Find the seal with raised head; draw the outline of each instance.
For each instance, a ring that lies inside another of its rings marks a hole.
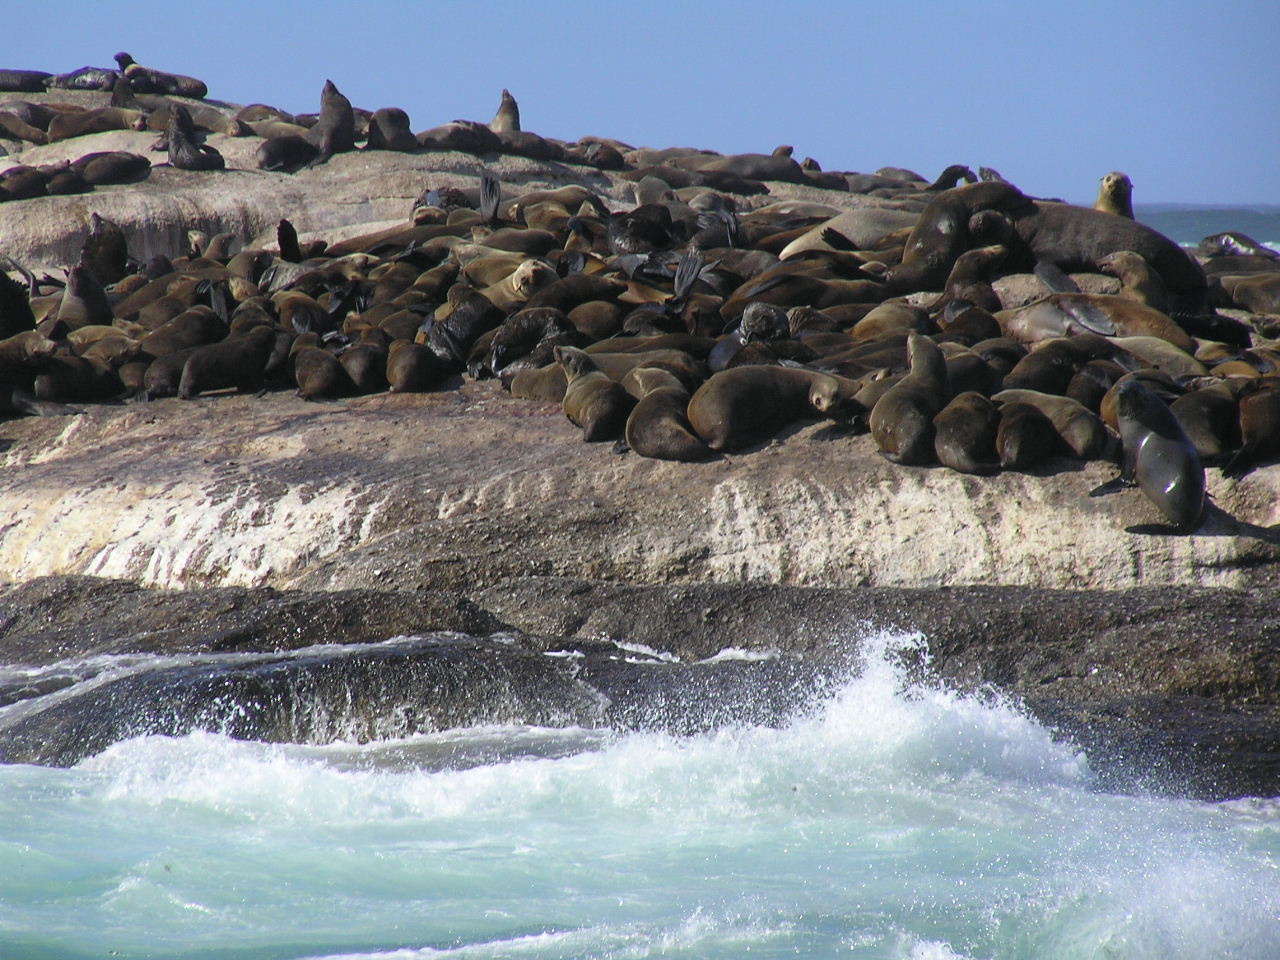
[[[556,360],[564,370],[567,383],[562,408],[569,420],[582,429],[584,441],[591,442],[615,439],[624,432],[627,421],[635,402],[622,386],[600,370],[591,356],[580,349],[567,346],[555,346],[554,353]]]
[[[1099,191],[1094,205],[1094,209],[1131,219],[1135,219],[1132,203],[1132,182],[1125,173],[1114,171],[1107,174],[1100,179]]]
[[[513,132],[521,131],[519,108],[515,99],[505,87],[502,91],[500,107],[489,125],[490,130],[496,133]]]
[[[196,171],[204,171],[225,169],[225,161],[220,152],[210,146],[198,142],[194,123],[189,111],[182,105],[176,104],[171,107],[169,127],[166,134],[169,159],[172,166],[178,169]]]
[[[355,150],[355,116],[351,103],[328,78],[320,96],[322,107],[318,121],[307,133],[306,140],[317,148],[317,156],[314,162],[318,164],[328,161],[334,153]]]
[[[892,462],[910,465],[931,463],[935,457],[933,420],[951,399],[951,389],[944,353],[926,336],[913,332],[908,335],[909,373],[891,387],[876,401],[869,418],[872,436],[881,454]]]
[[[1195,447],[1168,406],[1138,379],[1130,378],[1117,385],[1117,420],[1122,446],[1122,471],[1118,478],[1095,489],[1090,495],[1098,496],[1123,486],[1137,485],[1173,524],[1188,533],[1197,526],[1203,513],[1206,488],[1205,473]]]

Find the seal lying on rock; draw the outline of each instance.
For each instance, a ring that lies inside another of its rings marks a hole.
[[[590,355],[574,347],[558,346],[554,348],[555,358],[564,370],[567,383],[562,409],[570,421],[582,428],[584,441],[591,442],[615,439],[622,434],[635,401],[621,385],[611,379],[599,369]]]
[[[119,52],[114,57],[122,72],[129,77],[134,89],[140,93],[162,93],[201,99],[207,96],[208,90],[204,82],[194,78],[165,72],[145,67],[135,62],[127,52]]]

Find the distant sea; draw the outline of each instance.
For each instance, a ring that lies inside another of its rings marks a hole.
[[[1135,204],[1135,218],[1169,237],[1184,246],[1195,246],[1204,237],[1226,231],[1240,232],[1280,252],[1280,204],[1229,205],[1199,204]]]

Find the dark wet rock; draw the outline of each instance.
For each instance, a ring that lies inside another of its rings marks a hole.
[[[936,676],[964,690],[1000,690],[1022,701],[1036,716],[1085,748],[1103,784],[1217,798],[1243,795],[1280,796],[1280,638],[1275,629],[1275,594],[1207,588],[1076,591],[999,587],[816,589],[755,584],[637,586],[547,578],[506,581],[475,596],[476,601],[512,626],[535,634],[623,638],[694,659],[708,658],[727,645],[757,651],[774,650],[827,662],[830,670],[848,661],[859,638],[879,629],[923,633],[930,660],[915,663],[921,676]]]
[[[38,665],[102,654],[143,653],[166,654],[243,651],[285,651],[320,643],[349,644],[381,641],[393,636],[437,630],[485,633],[498,629],[500,622],[461,595],[441,591],[392,594],[362,589],[321,593],[233,587],[173,591],[145,589],[131,582],[83,576],[49,576],[8,588],[0,594],[0,662]]]

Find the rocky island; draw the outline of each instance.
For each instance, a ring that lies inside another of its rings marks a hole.
[[[6,259],[5,336],[28,356],[7,362],[0,661],[29,669],[0,683],[0,750],[7,761],[72,763],[131,734],[214,727],[263,740],[390,736],[487,719],[699,730],[734,718],[733,703],[782,717],[822,679],[857,668],[857,642],[871,630],[920,631],[929,644],[903,653],[923,676],[1012,697],[1085,750],[1107,783],[1208,797],[1280,795],[1280,637],[1275,610],[1280,540],[1275,439],[1246,422],[1190,439],[1205,486],[1187,523],[1146,487],[1092,498],[1130,456],[1105,398],[1125,375],[1160,403],[1217,390],[1238,410],[1272,394],[1277,260],[1230,237],[1198,261],[1124,215],[1029,198],[999,178],[953,168],[931,184],[905,170],[837,174],[791,158],[789,148],[731,158],[693,149],[645,150],[602,136],[565,144],[528,133],[507,93],[492,123],[455,122],[412,135],[401,110],[356,111],[330,83],[314,118],[208,100],[123,68],[0,95],[8,155],[0,165],[0,249]],[[566,414],[566,351],[614,357],[644,352],[706,454],[693,462],[642,455],[627,413],[594,444]],[[991,437],[971,472],[916,457],[876,430],[876,404],[933,357],[949,383],[933,414],[967,391],[991,409]],[[197,308],[220,330],[193,350],[263,333],[261,355],[237,346],[234,377],[177,364],[169,396],[149,369],[178,351],[148,353],[143,340]],[[1076,400],[1103,442],[1085,458],[1032,403],[1024,455],[1006,443],[1020,398],[988,399],[1013,386],[1084,399],[1092,375],[1093,402]],[[377,344],[420,354],[426,380],[360,384],[342,354]],[[711,436],[688,404],[746,369],[757,375]],[[90,683],[101,654],[166,654],[172,667]],[[116,182],[83,183],[91,155],[149,157]],[[1161,294],[1095,262],[1138,246]],[[105,224],[119,231],[125,256],[115,277],[90,274]],[[782,417],[760,390],[803,377],[800,405]],[[298,721],[306,702],[346,706],[338,722]],[[1010,379],[1021,360],[1055,354],[1056,371]],[[1066,240],[1085,223],[1084,253],[1122,237],[1086,264]],[[201,655],[253,653],[248,665],[208,667]],[[122,350],[96,365],[78,359],[114,337]],[[299,377],[303,353],[332,373],[316,382]],[[290,656],[316,644],[341,645],[341,655]],[[390,637],[427,635],[439,642],[385,647]],[[628,663],[620,643],[660,653]],[[209,710],[231,690],[236,718]],[[64,194],[53,178],[75,170],[82,179]],[[161,279],[155,300],[120,308]],[[730,429],[731,412],[769,409]],[[53,345],[18,347],[27,329]],[[762,656],[717,661],[725,648]],[[54,137],[54,120],[86,130]],[[539,310],[536,336],[520,323]]]

